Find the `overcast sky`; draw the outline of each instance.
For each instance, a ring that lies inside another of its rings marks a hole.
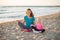
[[[12,6],[18,6],[16,5],[21,6],[60,6],[60,0],[0,0],[0,6],[4,5],[5,6],[9,5]]]

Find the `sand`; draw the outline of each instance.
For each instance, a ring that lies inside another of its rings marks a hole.
[[[31,32],[22,32],[20,26],[19,26],[17,21],[15,21],[17,20],[8,22],[0,23],[0,40],[60,40],[60,14],[59,16],[60,13],[56,13],[56,14],[49,15],[41,17],[36,17],[40,19],[39,20],[41,19],[42,20],[43,28],[48,29],[43,33],[38,33],[38,34]]]

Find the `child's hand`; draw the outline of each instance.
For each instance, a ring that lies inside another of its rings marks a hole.
[[[18,22],[20,22],[20,20],[15,20]]]

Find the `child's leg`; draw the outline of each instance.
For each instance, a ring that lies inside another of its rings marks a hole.
[[[33,32],[35,33],[39,33],[40,32],[35,30],[37,30],[36,27],[33,26],[31,27]]]
[[[31,26],[31,29],[34,29],[36,31],[40,31],[37,29],[35,28],[37,27]]]
[[[36,29],[36,31],[39,31],[43,33],[45,30],[45,29],[40,30]]]
[[[35,30],[36,31],[41,31],[42,33],[46,30],[45,29],[39,30],[35,28],[37,27],[32,26],[31,28]]]
[[[42,29],[41,32],[43,33],[45,30],[46,29]]]

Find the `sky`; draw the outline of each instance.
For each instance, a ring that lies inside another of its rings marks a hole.
[[[60,0],[0,0],[0,6],[60,6]]]

